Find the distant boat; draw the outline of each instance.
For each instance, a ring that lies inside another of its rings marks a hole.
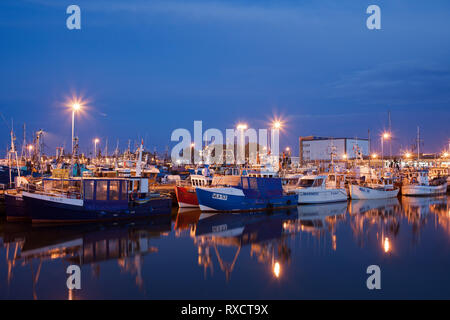
[[[288,194],[284,192],[282,187],[281,178],[265,177],[233,176],[221,176],[222,181],[215,182],[213,187],[204,188],[200,187],[196,188],[196,191],[200,209],[203,211],[240,211],[269,210],[277,208],[283,208],[297,206],[297,194]]]
[[[447,177],[436,178],[431,181],[429,179],[428,170],[419,170],[415,175],[411,176],[405,180],[402,186],[402,195],[409,196],[434,196],[444,194],[447,192]]]
[[[350,184],[349,187],[350,195],[351,199],[385,199],[398,197],[399,189],[394,187],[392,178],[379,178],[377,179],[370,179],[358,185],[356,184]]]
[[[347,201],[348,195],[344,185],[345,181],[345,176],[341,174],[335,174],[334,173],[327,175],[322,175],[312,176],[310,175],[301,177],[299,180],[296,188],[291,190],[298,195],[298,204],[315,204]]]

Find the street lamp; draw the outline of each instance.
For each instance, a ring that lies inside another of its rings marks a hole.
[[[73,145],[74,141],[74,128],[75,116],[75,112],[79,111],[81,109],[81,105],[77,102],[76,102],[72,104],[72,150],[71,148],[72,155],[73,157],[74,147]]]
[[[96,148],[97,144],[98,142],[99,144],[99,140],[100,139],[96,138],[94,140],[94,158],[98,157],[97,156]]]
[[[33,145],[28,145],[29,156],[31,159],[31,153],[33,149]]]
[[[243,123],[239,123],[237,126],[237,130],[239,131],[240,136],[240,140],[241,148],[238,149],[238,158],[240,158],[242,162],[245,162],[245,138],[244,131],[248,128],[247,124]],[[242,153],[243,151],[243,155]]]
[[[384,140],[386,140],[390,138],[390,133],[386,132],[382,134],[381,139],[381,145],[382,149],[381,156],[382,162],[384,158]]]
[[[375,152],[373,155],[372,153],[372,158],[375,159],[377,158],[377,154]]]
[[[281,129],[282,125],[280,121],[274,121],[273,124],[272,128],[275,129]]]

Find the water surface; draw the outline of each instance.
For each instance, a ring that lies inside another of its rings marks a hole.
[[[437,198],[407,198],[302,206],[295,209],[270,213],[220,214],[203,214],[194,210],[175,210],[171,216],[159,216],[151,219],[125,223],[48,227],[36,227],[26,224],[0,222],[0,299],[214,299],[305,299],[328,298],[332,299],[363,298],[375,299],[410,298],[450,298],[450,213],[447,196]],[[81,266],[81,290],[68,290],[66,268],[73,264]],[[381,270],[381,290],[368,290],[366,284],[368,276],[366,270],[369,265],[378,265]]]

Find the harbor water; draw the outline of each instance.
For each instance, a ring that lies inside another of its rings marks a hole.
[[[162,215],[132,222],[57,226],[34,226],[30,224],[11,223],[4,220],[4,208],[0,206],[0,299],[257,299],[450,299],[450,219],[449,196],[419,198],[409,197],[380,200],[361,200],[322,205],[304,205],[293,209],[269,212],[202,214],[198,210],[174,209],[171,215]],[[67,268],[71,265],[81,266],[81,289],[69,290]],[[368,290],[367,281],[371,274],[367,272],[368,266],[379,266],[381,290]]]

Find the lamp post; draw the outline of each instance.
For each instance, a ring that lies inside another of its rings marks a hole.
[[[99,141],[99,139],[97,138],[95,139],[94,140],[94,158],[98,157],[97,156],[96,148],[97,144]]]
[[[382,166],[384,169],[383,159],[384,161],[384,140],[386,140],[390,138],[390,134],[386,132],[381,136],[381,145],[382,149],[381,154]]]
[[[240,137],[240,147],[238,144],[238,153],[237,151],[238,156],[237,158],[238,162],[245,163],[245,136],[244,131],[248,128],[247,124],[243,123],[241,123],[237,125],[237,130],[239,131]]]
[[[279,158],[279,138],[280,130],[282,127],[282,122],[278,120],[276,120],[272,123],[271,138],[271,143],[270,148],[271,156],[274,155],[276,161],[275,165],[278,166]],[[275,145],[271,144],[274,143]]]
[[[74,131],[75,113],[76,111],[80,110],[81,107],[79,103],[74,103],[72,106],[72,141],[72,147],[71,151],[72,155],[73,158],[74,146]]]

